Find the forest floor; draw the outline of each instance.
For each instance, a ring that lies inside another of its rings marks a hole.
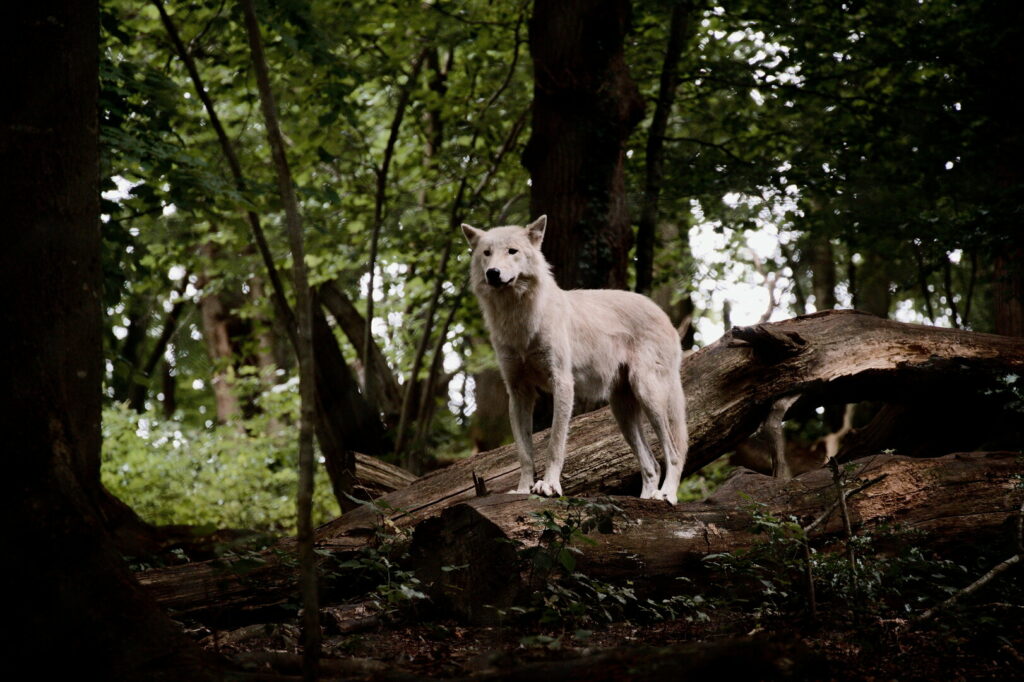
[[[765,674],[765,667],[752,667],[751,679],[888,680],[931,680],[1024,679],[1024,622],[1019,605],[992,602],[936,618],[923,625],[860,616],[843,622],[779,617],[758,623],[740,613],[715,611],[708,621],[672,620],[646,624],[627,622],[612,623],[586,631],[545,628],[468,626],[448,620],[423,622],[410,613],[398,620],[361,619],[358,633],[332,634],[329,622],[323,645],[323,678],[382,680],[476,678],[485,679],[545,679],[545,663],[583,661],[602,652],[617,651],[634,665],[641,665],[654,647],[685,658],[688,646],[716,645],[720,652],[708,667],[716,671],[725,657],[751,657],[751,643],[757,659],[762,646],[775,657]],[[299,673],[298,627],[287,623],[269,623],[215,633],[202,627],[193,631],[207,650],[225,657],[235,671],[244,672],[247,679],[287,679]],[[631,667],[605,666],[598,673],[565,677],[565,669],[558,672],[562,679],[620,679],[616,671],[628,670],[627,679],[654,678]],[[725,662],[743,669],[744,660]],[[514,675],[518,669],[532,674]],[[743,642],[746,648],[731,648]]]

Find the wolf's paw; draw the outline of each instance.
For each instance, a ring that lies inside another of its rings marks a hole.
[[[531,491],[530,487],[526,486],[521,486],[514,489],[507,491],[507,494],[529,494]]]
[[[557,482],[551,484],[545,481],[536,481],[530,490],[535,494],[547,497],[559,497],[563,494],[559,483]]]
[[[653,493],[651,499],[663,500],[674,506],[677,504],[678,499],[675,491],[669,492],[662,490],[658,490]]]

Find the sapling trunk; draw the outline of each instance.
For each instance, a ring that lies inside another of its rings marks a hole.
[[[316,397],[312,326],[312,305],[305,260],[301,218],[284,147],[257,20],[251,0],[241,0],[257,83],[279,190],[285,211],[286,225],[293,263],[292,275],[296,298],[297,348],[300,376],[299,483],[297,497],[297,542],[300,570],[300,587],[303,609],[303,679],[316,680],[321,641],[312,520],[313,472],[314,461],[313,436]]]

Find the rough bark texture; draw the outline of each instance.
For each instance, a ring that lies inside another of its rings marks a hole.
[[[378,458],[355,452],[356,496],[368,499],[375,499],[380,496],[408,486],[416,480],[416,476],[401,468],[388,463]]]
[[[1024,249],[1018,248],[997,255],[994,261],[993,297],[995,329],[997,333],[1019,337],[1024,336],[1024,278],[1021,273],[1021,264],[1024,259]]]
[[[835,507],[836,496],[829,470],[820,468],[788,482],[742,470],[706,501],[673,506],[635,498],[612,498],[626,513],[610,523],[610,532],[589,534],[595,545],[579,543],[576,570],[601,579],[629,578],[642,585],[653,579],[702,572],[702,559],[709,554],[732,552],[764,541],[764,536],[752,532],[751,504],[762,503],[765,511],[783,518],[795,516],[805,527],[831,509],[829,516],[810,531],[811,541],[828,543],[843,537],[843,523]],[[854,477],[870,484],[847,500],[855,532],[883,524],[895,524],[925,534],[919,542],[941,545],[985,543],[1014,528],[1023,493],[1013,483],[1024,468],[1017,452],[956,454],[930,460],[881,455],[854,461]],[[519,495],[495,495],[462,503],[417,526],[410,552],[415,572],[427,588],[463,618],[487,621],[486,603],[505,608],[532,587],[521,580],[510,541],[536,546],[542,530],[534,515],[546,510],[565,516],[563,502]],[[473,562],[467,571],[441,571],[442,566],[464,566],[470,556]]]
[[[196,649],[135,583],[102,524],[105,493],[100,484],[102,337],[97,107],[99,13],[95,2],[65,2],[6,4],[0,15],[0,62],[8,66],[3,105],[0,109],[0,167],[8,243],[3,252],[0,321],[8,343],[0,357],[0,376],[4,390],[0,404],[7,449],[5,515],[10,531],[5,549],[12,590],[5,612],[14,623],[4,644],[10,669],[56,679],[204,679]]]
[[[685,472],[691,473],[731,450],[762,425],[777,399],[801,393],[800,402],[843,403],[879,397],[912,401],[940,391],[955,395],[989,372],[1024,372],[1024,343],[1021,339],[899,323],[852,311],[830,311],[736,331],[683,360],[682,377],[687,396],[690,449]],[[482,479],[490,492],[507,492],[516,486],[519,464],[514,444],[459,461],[381,499],[392,510],[387,517],[398,527],[410,527],[448,507],[476,496],[473,474]],[[609,410],[605,408],[573,418],[562,486],[566,495],[639,494],[638,467]],[[204,599],[222,600],[224,606],[264,603],[275,593],[255,594],[250,587],[228,577],[221,567],[198,564],[182,568],[149,572],[143,579],[160,599],[174,608],[199,608]],[[378,511],[363,506],[318,529],[318,545],[327,550],[350,551],[368,544],[381,520]],[[539,471],[545,466],[547,432],[534,435]],[[278,568],[269,563],[255,578],[273,585]]]
[[[543,250],[562,288],[627,288],[627,255],[632,239],[624,185],[624,142],[642,115],[643,102],[624,62],[623,44],[630,25],[630,4],[624,0],[537,0],[529,26],[529,43],[534,66],[534,95],[531,136],[522,159],[531,174],[531,218],[547,213],[550,227],[544,239]]]

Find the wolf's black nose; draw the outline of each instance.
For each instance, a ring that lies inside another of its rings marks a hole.
[[[491,268],[486,271],[486,276],[488,283],[492,286],[499,286],[503,283],[501,279],[501,273],[499,269],[495,268]]]

